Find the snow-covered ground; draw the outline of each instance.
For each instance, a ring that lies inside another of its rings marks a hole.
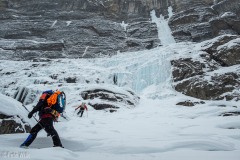
[[[239,132],[240,126],[239,121],[239,117],[226,117],[218,116],[223,112],[240,110],[229,106],[238,105],[233,102],[225,103],[227,107],[217,107],[224,102],[207,102],[206,104],[193,107],[176,106],[175,104],[180,100],[187,98],[181,95],[178,95],[167,98],[154,100],[142,97],[139,106],[133,109],[121,109],[117,112],[112,114],[108,112],[98,111],[91,109],[81,118],[76,115],[73,107],[67,109],[67,114],[71,119],[68,121],[62,121],[55,124],[56,129],[60,136],[63,144],[65,148],[52,148],[51,138],[47,137],[44,131],[41,132],[29,149],[22,149],[18,147],[29,134],[0,135],[0,152],[1,160],[22,156],[22,159],[27,158],[37,160],[48,159],[57,160],[61,159],[76,160],[80,159],[99,160],[110,160],[114,159],[119,160],[125,159],[130,160],[148,160],[152,159],[173,160],[177,159],[192,160],[214,159],[223,160],[231,159],[232,160],[239,160],[240,156],[240,137]]]
[[[100,160],[125,159],[129,160],[170,159],[198,160],[209,159],[228,160],[240,160],[240,137],[239,133],[240,125],[238,116],[230,116],[228,117],[218,116],[225,112],[240,110],[237,102],[231,101],[227,102],[223,101],[208,101],[204,104],[200,104],[193,107],[176,106],[177,102],[188,100],[198,100],[176,93],[171,87],[171,76],[170,59],[191,54],[197,57],[197,51],[193,50],[195,44],[183,43],[156,48],[152,50],[127,53],[123,53],[112,57],[87,60],[85,59],[79,59],[71,60],[67,59],[55,60],[51,62],[28,62],[0,61],[2,72],[16,72],[9,75],[5,75],[0,79],[2,85],[7,85],[9,87],[1,90],[2,93],[7,93],[11,95],[15,90],[15,86],[27,86],[32,89],[39,90],[54,89],[59,88],[65,91],[68,100],[66,113],[69,118],[69,122],[63,119],[55,125],[65,148],[52,148],[52,143],[51,138],[47,137],[44,131],[40,132],[37,138],[28,150],[17,147],[25,140],[28,134],[0,135],[0,152],[1,160],[16,157],[28,158],[36,160],[49,159],[64,159],[75,160],[79,159]],[[119,91],[123,88],[129,88],[135,91],[141,98],[138,106],[130,109],[122,106],[117,112],[113,113],[102,111],[97,111],[90,107],[88,113],[85,113],[83,118],[78,117],[74,112],[74,107],[79,104],[81,90],[97,86],[115,89]],[[77,83],[64,83],[64,77],[73,76],[77,78]],[[114,73],[118,75],[118,88],[113,84],[111,75]],[[49,76],[58,74],[58,79],[50,79]],[[34,103],[27,106],[30,109],[36,102],[37,98]],[[3,99],[0,103],[6,105]],[[227,107],[219,107],[219,105],[224,105]],[[97,78],[100,83],[95,83]],[[89,84],[84,81],[89,79]],[[48,80],[47,84],[41,83]],[[14,82],[14,86],[8,84]],[[34,119],[30,124],[34,123]]]

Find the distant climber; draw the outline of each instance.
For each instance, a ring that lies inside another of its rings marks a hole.
[[[75,109],[75,112],[78,108],[79,110],[80,111],[76,114],[79,115],[80,115],[81,118],[84,112],[84,110],[88,111],[88,109],[85,102],[81,102],[83,103]],[[80,108],[81,109],[79,109],[79,108]]]
[[[53,124],[54,121],[57,121],[57,119],[63,111],[65,109],[66,99],[65,93],[58,90],[54,92],[52,90],[48,90],[48,91],[43,92],[37,104],[33,109],[28,115],[28,118],[32,118],[32,117],[35,112],[39,112],[39,118],[40,118],[37,124],[31,129],[30,134],[27,138],[19,147],[26,148],[34,141],[37,136],[38,132],[42,129],[43,129],[47,132],[48,136],[51,136],[53,141],[54,146],[52,147],[63,147],[62,143],[56,130],[54,129]]]

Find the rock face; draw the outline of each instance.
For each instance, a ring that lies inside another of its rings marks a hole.
[[[163,0],[156,3],[152,0],[148,1],[110,0],[111,1],[101,0],[97,1],[93,0],[55,0],[51,1],[45,0],[41,1],[31,0],[22,0],[18,1],[12,0],[0,0],[0,19],[1,23],[0,36],[0,59],[7,59],[24,60],[47,57],[48,58],[61,58],[65,57],[74,58],[89,58],[104,55],[112,55],[117,53],[117,51],[130,51],[146,49],[150,49],[159,45],[159,41],[157,34],[156,25],[149,20],[150,16],[150,11],[153,9],[161,10],[165,5],[165,13],[168,4]],[[128,21],[130,22],[126,27],[121,21]],[[160,3],[164,3],[163,7]]]
[[[240,38],[239,38],[232,40],[225,44],[219,47],[217,52],[213,54],[213,56],[218,58],[222,65],[227,66],[231,66],[233,65],[240,64]]]
[[[28,124],[23,121],[22,120],[20,117],[16,116],[9,116],[2,113],[0,113],[0,134],[4,134],[19,133],[29,133],[31,129],[31,128]]]
[[[205,102],[203,101],[197,102],[193,102],[189,100],[189,101],[180,102],[175,105],[179,105],[188,107],[192,107],[196,105],[197,104],[205,104]]]
[[[238,36],[227,35],[219,37],[214,40],[202,43],[203,51],[200,59],[184,58],[172,61],[173,71],[173,78],[175,82],[175,89],[183,94],[205,100],[216,100],[223,99],[230,100],[234,99],[238,101],[240,98],[240,93],[235,89],[240,87],[240,75],[237,69],[237,64],[240,64],[239,57],[240,40]]]
[[[209,5],[213,5],[214,1],[212,0],[173,0],[174,8],[176,11],[177,12],[183,11],[184,10],[188,10],[190,8],[195,8]]]
[[[240,114],[240,112],[236,112],[238,111],[234,112],[226,112],[221,114],[220,116],[239,116]]]
[[[0,0],[0,19],[1,23],[0,36],[0,59],[7,59],[24,60],[47,57],[48,58],[90,58],[105,55],[112,55],[118,52],[129,51],[133,51],[154,48],[160,44],[158,37],[156,25],[150,21],[150,11],[155,10],[158,17],[161,14],[168,17],[168,7],[172,6],[174,13],[169,22],[171,28],[174,36],[177,41],[200,41],[212,38],[225,33],[240,34],[240,19],[239,21],[240,5],[238,0],[226,0],[222,1],[204,0],[140,0],[136,1],[130,0],[54,0],[50,1],[46,0],[39,1],[35,0]]]
[[[203,48],[199,59],[187,58],[176,59],[172,61],[173,71],[172,73],[175,84],[175,89],[183,94],[205,100],[213,99],[214,100],[222,99],[231,100],[233,99],[238,100],[240,99],[240,93],[235,89],[240,87],[239,73],[233,65],[238,65],[240,56],[239,54],[240,42],[239,36],[240,10],[240,4],[238,0],[222,0],[216,1],[200,0],[193,1],[191,0],[185,1],[178,2],[175,6],[175,11],[180,11],[172,16],[169,23],[176,41],[193,41],[197,42],[217,37],[215,39],[203,42],[201,47]]]
[[[197,42],[213,38],[217,36],[222,35],[228,33],[239,35],[240,11],[240,5],[238,0],[231,0],[215,1],[215,2],[208,0],[185,0],[181,1],[176,1],[175,6],[175,14],[171,18],[169,24],[173,32],[176,41],[192,41]]]
[[[10,8],[20,10],[33,12],[33,13],[37,14],[36,11],[40,12],[44,15],[44,12],[54,10],[59,12],[64,11],[80,11],[92,13],[98,13],[105,16],[109,18],[123,20],[143,18],[149,18],[149,12],[154,9],[159,13],[163,14],[167,14],[167,7],[170,6],[173,1],[169,0],[140,0],[136,1],[130,0],[74,0],[70,1],[66,0],[54,0],[50,1],[46,0],[42,0],[41,2],[34,0],[18,0],[20,1],[12,0],[1,0],[1,8],[4,9]],[[86,16],[86,14],[83,15],[73,14],[70,13],[71,17],[74,17],[78,19]],[[63,18],[68,18],[69,14],[57,13]],[[92,16],[89,14],[88,18]]]

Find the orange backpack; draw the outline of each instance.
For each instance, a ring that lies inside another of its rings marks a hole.
[[[50,108],[54,106],[54,105],[58,103],[58,99],[59,95],[60,95],[63,93],[58,90],[56,91],[47,99],[48,107],[50,107]],[[60,117],[60,113],[59,112],[63,113],[56,108],[54,108],[51,113],[55,118],[59,118]]]
[[[56,104],[58,100],[57,99],[59,94],[60,96],[61,92],[58,90],[54,92],[47,100],[48,106],[51,107]]]

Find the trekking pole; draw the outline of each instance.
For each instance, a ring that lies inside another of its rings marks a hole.
[[[24,107],[30,114],[30,112],[23,103],[22,105]],[[34,115],[33,118],[38,122],[39,122]]]
[[[60,115],[65,119],[68,120],[68,119],[63,113],[67,113],[65,112],[64,112]]]

